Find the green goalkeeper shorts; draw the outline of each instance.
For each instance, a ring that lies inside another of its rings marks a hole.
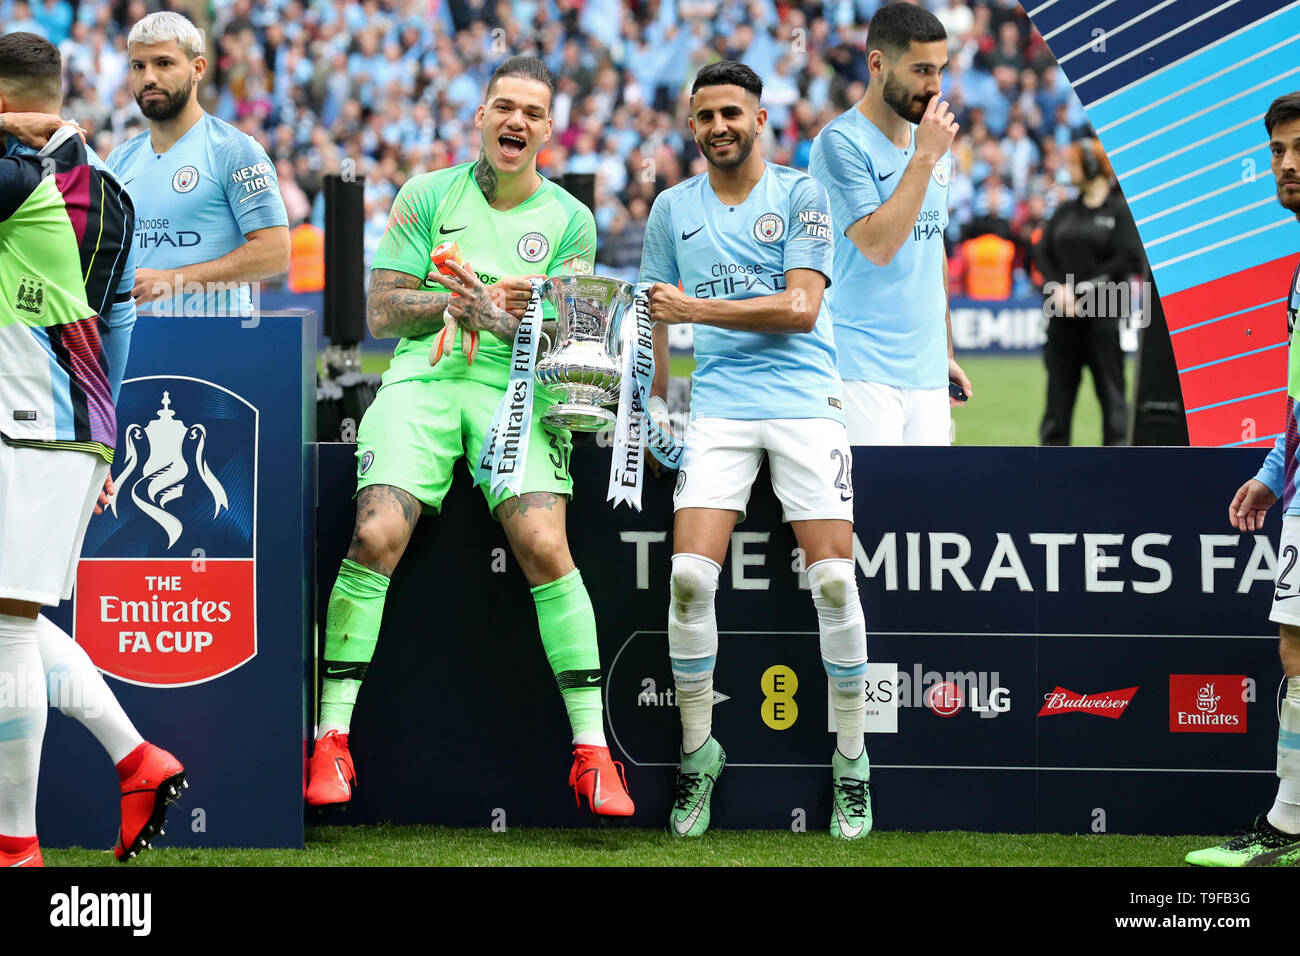
[[[471,480],[486,436],[505,392],[500,388],[469,380],[445,379],[433,381],[407,380],[383,386],[363,418],[357,438],[358,490],[371,485],[388,485],[400,488],[420,500],[429,509],[439,511],[452,482],[455,461],[464,457]],[[541,416],[551,402],[537,399],[534,404],[526,467],[520,493],[549,492],[572,497],[572,481],[569,468],[571,443],[569,431],[542,425]],[[485,482],[481,487],[491,511],[513,494],[491,494]]]

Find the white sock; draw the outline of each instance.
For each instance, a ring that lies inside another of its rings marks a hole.
[[[0,834],[17,837],[34,836],[36,832],[36,799],[41,749],[47,714],[44,674],[37,642],[36,622],[22,617],[0,614]]]
[[[1281,703],[1280,720],[1277,754],[1277,774],[1281,780],[1275,801],[1267,816],[1268,822],[1278,829],[1291,834],[1300,834],[1300,676],[1288,677],[1287,694]]]
[[[668,638],[671,664],[677,691],[677,700],[683,728],[682,751],[689,754],[700,748],[710,738],[713,691],[713,678],[718,641],[714,602],[721,565],[702,555],[682,553],[672,557]]]
[[[851,559],[834,558],[816,562],[807,569],[814,604],[818,615],[821,655],[829,680],[837,731],[837,748],[844,757],[855,760],[864,752],[865,712],[865,681],[867,658],[865,620],[857,590],[854,564]]]
[[[67,716],[77,720],[91,732],[102,745],[115,766],[144,740],[123,710],[96,667],[81,646],[52,622],[42,615],[36,621],[40,655],[47,681],[49,702]]]

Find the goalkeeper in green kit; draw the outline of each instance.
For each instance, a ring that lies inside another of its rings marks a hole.
[[[553,77],[539,59],[514,56],[495,69],[474,120],[483,137],[478,161],[413,177],[400,190],[372,267],[366,318],[373,335],[401,338],[375,401],[359,429],[357,516],[353,539],[329,600],[320,715],[307,795],[309,805],[347,803],[356,778],[347,740],[351,713],[376,643],[389,581],[424,510],[439,511],[459,459],[466,458],[471,471],[507,388],[513,335],[530,301],[531,276],[591,273],[596,244],[595,222],[588,208],[536,172],[536,154],[552,133]],[[593,607],[568,547],[564,516],[571,491],[569,433],[542,425],[543,398],[537,398],[520,494],[483,491],[533,591],[542,642],[570,719],[575,750],[569,786],[599,816],[631,816],[634,807],[604,739],[600,665]],[[453,240],[464,256],[431,273],[431,254]],[[441,356],[431,368],[431,349]]]

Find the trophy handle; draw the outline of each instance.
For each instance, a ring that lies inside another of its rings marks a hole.
[[[539,345],[539,349],[537,357],[539,361],[550,353],[552,349],[552,342],[550,337],[545,330],[538,328],[538,335],[544,340],[544,345]]]

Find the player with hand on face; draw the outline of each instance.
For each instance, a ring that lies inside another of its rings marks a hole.
[[[852,557],[851,455],[843,418],[830,315],[824,296],[831,274],[831,219],[825,189],[807,174],[766,162],[755,145],[766,124],[761,78],[743,64],[725,61],[700,69],[692,86],[690,127],[709,169],[657,196],[648,219],[640,278],[652,284],[648,298],[660,368],[666,368],[666,325],[692,323],[698,367],[693,376],[691,414],[676,491],[669,615],[669,650],[684,732],[670,830],[675,836],[698,836],[709,828],[711,792],[726,762],[723,748],[711,735],[713,674],[719,642],[713,601],[722,564],[765,453],[770,463],[773,486],[805,557],[839,736],[832,760],[834,793],[831,833],[850,840],[870,832],[869,762],[864,748],[866,635]],[[659,376],[653,391],[663,397],[667,377]]]
[[[424,510],[440,511],[458,460],[466,457],[471,475],[508,384],[513,336],[530,300],[530,275],[590,274],[597,244],[593,214],[566,191],[537,174],[537,153],[552,133],[553,77],[539,59],[520,56],[505,61],[493,73],[475,119],[483,143],[479,160],[410,178],[400,190],[372,267],[366,317],[376,338],[401,338],[375,401],[364,416],[358,436],[358,494],[355,532],[328,604],[320,717],[306,800],[314,806],[348,802],[355,777],[348,738],[352,710],[377,641],[389,581]],[[566,505],[572,491],[569,432],[542,425],[547,399],[536,397],[521,493],[482,491],[532,589],[542,642],[570,719],[575,757],[569,780],[577,798],[601,816],[630,816],[634,809],[618,766],[610,757],[603,730],[602,681],[593,606],[569,550],[565,526]],[[446,275],[431,267],[433,250],[451,240],[459,246],[465,261],[445,261]],[[461,332],[431,368],[430,353],[449,316]],[[472,364],[466,351],[470,331],[481,335]]]
[[[1186,863],[1205,866],[1300,866],[1300,608],[1294,598],[1300,594],[1300,575],[1295,558],[1300,551],[1300,471],[1300,439],[1297,426],[1297,401],[1300,397],[1300,341],[1300,265],[1296,269],[1286,293],[1290,358],[1284,429],[1277,437],[1258,474],[1238,489],[1229,506],[1228,520],[1237,531],[1254,533],[1262,530],[1267,510],[1281,498],[1284,511],[1275,594],[1269,619],[1279,625],[1279,650],[1288,688],[1281,703],[1276,769],[1280,782],[1272,807],[1257,817],[1247,832],[1219,846],[1189,852]],[[1270,139],[1271,164],[1279,204],[1300,219],[1300,91],[1274,99],[1263,120]]]
[[[880,7],[869,24],[867,47],[871,81],[861,101],[827,125],[814,139],[808,169],[828,190],[835,229],[834,281],[830,293],[839,370],[845,384],[845,415],[852,444],[950,444],[952,407],[963,400],[949,394],[950,382],[971,398],[974,388],[953,355],[948,300],[948,272],[943,235],[948,223],[948,193],[952,168],[949,150],[958,129],[947,103],[940,100],[940,78],[949,58],[945,30],[933,13],[905,3],[891,3]]]

